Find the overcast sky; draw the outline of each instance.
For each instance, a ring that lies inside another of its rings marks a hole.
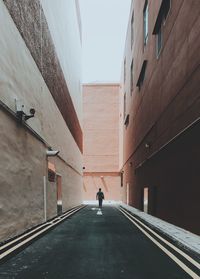
[[[83,36],[82,50],[83,58],[83,83],[94,82],[120,82],[121,68],[124,50],[126,34],[131,2],[131,0],[79,0],[80,4]]]

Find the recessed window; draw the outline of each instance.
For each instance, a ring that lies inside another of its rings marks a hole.
[[[132,59],[131,67],[130,76],[131,74],[130,79],[130,95],[132,95],[133,89],[133,61]]]
[[[143,13],[143,27],[144,41],[144,45],[146,45],[148,40],[148,1],[146,0],[145,3]]]
[[[126,57],[124,60],[124,84],[126,80]]]
[[[131,25],[131,48],[132,48],[134,40],[134,11],[132,12]]]
[[[162,47],[163,39],[162,27],[161,25],[156,36],[156,55],[157,57],[161,54],[160,53]]]
[[[168,16],[171,5],[171,0],[163,0],[161,4],[161,5],[156,22],[154,27],[153,34],[156,35],[156,56],[158,57],[160,54],[163,44],[163,25],[165,24],[167,16]]]
[[[146,68],[147,64],[147,60],[143,60],[145,61],[143,62],[139,77],[136,85],[137,85],[138,88],[139,86],[139,90],[140,90],[145,78]]]
[[[129,114],[127,114],[125,118],[124,125],[127,127],[129,123]]]
[[[124,120],[126,116],[126,93],[124,93]]]

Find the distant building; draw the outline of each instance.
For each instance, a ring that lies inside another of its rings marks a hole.
[[[0,237],[0,242],[24,231],[82,202],[81,190],[82,185],[82,112],[81,75],[81,22],[80,22],[78,1],[30,0],[0,0],[0,22],[3,27],[0,31],[0,147],[1,154],[0,159],[0,216],[1,220]],[[59,151],[58,155],[52,156],[52,151]]]
[[[200,24],[200,1],[185,0],[181,1],[165,0],[161,1],[133,0],[132,4],[127,33],[122,75],[121,101],[125,104],[123,109],[121,106],[122,122],[124,133],[123,139],[124,153],[122,168],[124,181],[123,185],[129,193],[128,203],[151,214],[196,233],[200,234],[200,204],[199,200],[200,192],[200,179],[199,166],[200,150],[199,146],[200,138]]]
[[[122,200],[121,185],[120,178],[121,180],[119,169],[119,84],[101,84],[85,84],[83,87],[83,158],[84,174],[83,197],[85,201],[95,200],[98,189],[101,187],[107,201],[118,201]]]

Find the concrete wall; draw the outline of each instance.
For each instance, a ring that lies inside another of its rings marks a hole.
[[[84,138],[83,147],[84,175],[84,179],[83,194],[84,200],[94,200],[97,192],[99,188],[102,188],[105,194],[105,198],[111,200],[121,200],[119,164],[119,84],[86,84],[83,88],[83,130]]]
[[[78,12],[77,10],[78,8],[74,0],[67,0],[69,1],[61,0],[57,1],[51,0],[41,0],[42,7],[44,11],[48,24],[55,46],[57,54],[61,64],[65,78],[68,82],[68,86],[79,120],[80,124],[82,124],[82,100],[81,93],[82,95],[81,76],[81,35],[79,31],[79,20],[77,20]]]
[[[26,32],[22,31],[26,24],[22,19],[28,19],[21,16],[18,21],[18,11],[22,16],[24,9],[31,18],[35,11],[38,15],[43,13],[38,2],[23,2],[19,1],[10,6],[10,2],[0,0],[0,22],[3,27],[0,31],[0,42],[1,46],[0,55],[0,144],[1,155],[0,162],[0,211],[1,217],[0,241],[20,233],[27,229],[44,221],[44,175],[47,180],[47,219],[57,215],[57,195],[56,182],[48,182],[47,166],[49,160],[55,165],[56,173],[62,174],[62,193],[63,211],[82,202],[82,155],[76,139],[72,129],[68,127],[63,115],[63,108],[59,106],[64,100],[64,95],[60,94],[61,102],[56,102],[51,90],[57,90],[57,94],[61,93],[56,86],[52,89],[46,78],[49,72],[54,71],[51,80],[56,75],[62,78],[63,72],[54,67],[55,63],[47,65],[42,60],[47,61],[45,54],[39,57],[34,55],[41,54],[36,48],[39,43],[36,35],[34,44],[28,44],[31,31],[26,25]],[[77,85],[80,80],[80,70],[70,72],[70,68],[73,63],[72,57],[80,57],[80,42],[76,42],[77,46],[72,55],[66,52],[59,54],[59,59],[50,56],[57,54],[50,51],[49,56],[52,62],[57,61],[63,65],[64,61],[69,64],[67,68],[63,66],[65,74],[65,80],[61,83],[63,87],[71,83],[75,86],[69,86],[69,98],[71,94],[78,117],[77,123],[81,121],[81,92]],[[70,17],[59,15],[59,9],[55,9],[55,15],[46,19],[50,26],[60,25],[59,35],[61,34],[67,21],[74,23],[77,19],[75,11],[75,4],[69,3],[68,12],[73,11]],[[25,107],[25,112],[29,113],[31,106],[36,110],[35,117],[21,123],[16,118],[15,99],[21,100]],[[45,152],[49,147],[60,152],[58,157],[48,159]],[[48,24],[38,37],[45,40],[45,33],[54,36],[53,31],[49,33]],[[54,39],[57,48],[64,49],[65,42]],[[80,34],[78,28],[74,27],[74,37],[78,38]],[[49,35],[49,49],[53,44]],[[63,36],[68,37],[68,31]],[[44,48],[48,51],[48,45]],[[31,23],[37,24],[36,20]],[[78,59],[75,58],[75,65]],[[41,61],[41,66],[37,62]],[[72,108],[73,103],[69,103]]]
[[[159,56],[156,55],[156,37],[153,32],[162,1],[149,1],[149,17],[148,22],[149,26],[147,46],[143,42],[143,12],[145,1],[135,0],[132,5],[128,28],[124,58],[126,58],[126,79],[122,83],[122,94],[126,93],[126,114],[129,114],[129,124],[124,127],[124,161],[122,167],[124,171],[124,183],[130,183],[130,192],[129,203],[138,208],[143,209],[143,188],[149,186],[149,212],[168,221],[181,226],[194,232],[200,233],[200,228],[197,220],[200,216],[196,216],[196,211],[200,213],[199,204],[195,198],[199,179],[198,175],[192,176],[193,170],[200,163],[195,155],[192,165],[187,166],[187,179],[182,170],[186,171],[182,155],[183,151],[187,161],[191,147],[191,142],[195,143],[195,139],[187,142],[185,133],[178,135],[192,123],[198,120],[200,108],[199,95],[200,60],[199,51],[200,42],[199,37],[199,17],[200,1],[171,1],[171,7],[165,22],[162,27],[163,45]],[[180,145],[185,147],[175,154],[169,152],[170,156],[165,162],[165,145],[175,146],[174,137],[180,138]],[[136,86],[144,60],[148,61],[144,81],[140,89]],[[131,48],[131,18],[134,10],[134,42]],[[130,86],[131,79],[130,71],[132,60],[133,62],[133,90],[131,93]],[[153,159],[155,154],[159,154],[159,163]],[[170,165],[176,160],[175,171]],[[194,135],[192,127],[188,132]],[[182,218],[187,206],[187,214]],[[185,143],[182,145],[182,138]]]

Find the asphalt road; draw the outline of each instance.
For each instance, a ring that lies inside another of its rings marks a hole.
[[[42,279],[46,278],[51,279],[152,279],[187,279],[192,278],[150,240],[120,212],[117,208],[106,206],[102,208],[102,215],[99,214],[96,207],[88,206],[71,217],[16,255],[0,266],[0,279]]]

